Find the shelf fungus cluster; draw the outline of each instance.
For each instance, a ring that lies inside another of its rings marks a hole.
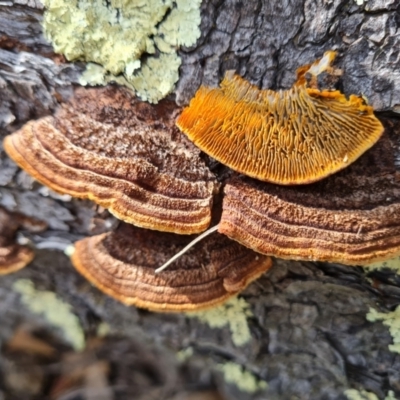
[[[107,87],[102,89],[79,89],[70,103],[62,106],[53,117],[47,117],[30,122],[4,140],[4,147],[9,156],[22,168],[39,181],[58,192],[81,198],[87,198],[110,210],[117,218],[141,227],[184,234],[191,234],[203,231],[210,224],[212,199],[217,186],[216,180],[200,157],[200,152],[175,128],[175,118],[178,111],[173,102],[163,101],[154,106],[132,97],[127,90]]]
[[[126,304],[130,304],[156,311],[184,311],[197,310],[219,304],[244,289],[248,284],[270,268],[272,263],[270,258],[257,253],[219,234],[211,235],[177,260],[171,268],[159,274],[154,273],[155,269],[164,263],[190,241],[191,237],[161,232],[140,229],[128,224],[121,223],[115,231],[77,241],[72,259],[75,266],[87,279],[106,293]]]
[[[364,265],[400,256],[400,124],[395,120],[385,119],[385,133],[374,147],[364,154],[354,163],[347,168],[318,182],[307,185],[286,186],[263,182],[237,174],[229,178],[225,183],[221,218],[217,231],[261,254],[290,259],[333,262],[351,265]]]
[[[78,89],[70,102],[61,106],[54,116],[31,122],[4,140],[5,150],[19,165],[39,181],[59,192],[96,201],[123,221],[114,231],[78,241],[72,258],[73,264],[89,280],[106,293],[125,303],[160,311],[184,311],[209,307],[220,303],[243,289],[272,265],[269,255],[293,259],[328,261],[360,265],[400,255],[400,175],[399,171],[400,125],[387,119],[385,128],[361,98],[353,95],[348,98],[328,85],[337,78],[337,71],[331,65],[336,53],[328,51],[320,60],[299,69],[297,83],[288,91],[259,90],[243,79],[228,71],[219,89],[201,88],[176,123],[187,137],[174,125],[180,110],[171,102],[163,101],[156,105],[146,104],[120,88]],[[198,148],[234,170],[218,178],[224,185],[220,223],[209,230],[219,232],[207,237],[178,258],[193,234],[205,231],[218,212],[212,201],[220,186]],[[168,270],[161,268],[172,256],[174,261]]]
[[[400,176],[397,166],[400,131],[398,124],[388,122],[387,133],[382,137],[384,127],[361,97],[353,95],[348,99],[339,91],[331,89],[329,84],[337,80],[338,70],[331,66],[336,54],[329,50],[322,58],[309,65],[299,68],[297,81],[291,90],[285,91],[260,90],[232,72],[227,73],[219,88],[201,87],[190,104],[178,118],[177,125],[201,149],[224,164],[248,177],[234,176],[225,183],[221,222],[218,227],[219,232],[262,254],[294,259],[327,261],[361,265],[400,255]]]
[[[350,265],[365,265],[373,262],[391,258],[400,254],[400,172],[396,164],[400,146],[400,124],[387,121],[385,134],[373,148],[348,168],[319,182],[308,185],[286,187],[263,182],[243,177],[236,177],[228,181],[225,187],[223,211],[218,231],[258,252],[283,258],[292,259],[337,262]]]
[[[207,239],[175,265],[173,269],[157,275],[153,271],[192,238],[188,235],[203,231],[210,225],[213,197],[220,186],[200,155],[200,151],[175,127],[175,118],[180,110],[172,102],[162,101],[157,105],[150,105],[135,98],[125,90],[114,87],[107,87],[102,89],[79,89],[69,103],[61,106],[54,116],[32,121],[5,139],[4,148],[12,159],[40,182],[61,193],[92,200],[111,211],[116,217],[124,221],[116,231],[85,239],[77,243],[72,260],[78,270],[104,292],[125,303],[160,311],[181,311],[210,307],[241,291],[248,283],[270,268],[272,260],[220,235]]]
[[[335,52],[329,51],[313,64],[299,69],[297,82],[290,90],[284,91],[260,90],[233,72],[228,70],[219,88],[201,87],[177,121],[179,128],[203,151],[234,170],[257,179],[283,185],[306,184],[317,181],[342,169],[354,161],[377,141],[383,132],[383,126],[374,115],[372,107],[365,104],[363,99],[354,95],[348,99],[339,91],[320,90],[315,87],[318,83],[317,77],[332,68],[330,64],[335,57]],[[307,84],[307,77],[310,77],[311,88]]]

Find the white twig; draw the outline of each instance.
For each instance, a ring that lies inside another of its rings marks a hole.
[[[198,242],[202,240],[205,237],[218,230],[219,225],[217,225],[213,227],[204,232],[196,238],[185,247],[182,250],[176,254],[164,264],[162,266],[155,270],[156,274],[161,272],[177,259],[185,253]]]

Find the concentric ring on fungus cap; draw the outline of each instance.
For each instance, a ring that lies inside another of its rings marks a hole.
[[[352,265],[363,265],[392,258],[400,254],[400,166],[399,162],[400,138],[400,125],[397,119],[383,120],[386,130],[383,136],[372,149],[347,168],[323,180],[309,185],[295,186],[282,186],[237,176],[228,180],[224,190],[223,210],[218,232],[222,233],[257,252],[282,258],[291,259],[336,262]]]
[[[74,265],[83,276],[105,293],[128,305],[133,305],[155,311],[187,311],[208,308],[219,304],[243,290],[247,285],[269,269],[273,265],[270,258],[254,252],[222,235],[216,234],[204,240],[174,263],[169,270],[156,275],[154,270],[190,241],[192,237],[141,229],[128,224],[121,223],[115,231],[83,239],[77,242],[71,259]]]
[[[16,242],[16,234],[21,225],[24,225],[24,221],[28,226],[28,220],[32,220],[32,227],[35,222],[37,224],[36,231],[45,229],[45,224],[26,217],[21,214],[10,212],[0,205],[0,275],[8,274],[22,269],[32,261],[34,257],[34,251],[28,247],[20,244]]]
[[[61,106],[54,115],[26,123],[20,130],[5,138],[4,147],[9,156],[22,168],[40,182],[58,192],[81,198],[89,199],[106,208],[118,218],[141,227],[183,234],[193,234],[205,230],[210,222],[213,197],[218,187],[217,181],[200,156],[200,151],[175,127],[175,118],[180,109],[171,101],[162,101],[156,105],[151,105],[136,98],[121,88],[110,86],[100,89],[78,89],[70,102]]]
[[[322,59],[318,60],[307,69],[301,67],[298,72],[298,82],[289,90],[283,91],[261,90],[231,71],[227,72],[219,88],[209,88],[202,86],[178,119],[177,125],[198,147],[209,155],[238,172],[260,180],[286,185],[312,183],[343,169],[355,160],[375,143],[384,131],[378,119],[374,116],[372,107],[365,105],[362,98],[352,95],[348,99],[339,91],[324,91],[306,87],[305,74],[316,76],[327,69],[335,56],[335,52],[327,52]]]

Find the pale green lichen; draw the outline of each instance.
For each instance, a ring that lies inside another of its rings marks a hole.
[[[64,336],[65,340],[69,342],[75,350],[79,351],[83,349],[85,345],[84,333],[78,318],[72,311],[70,305],[57,298],[54,292],[48,291],[36,290],[32,282],[27,279],[19,279],[13,283],[13,289],[20,294],[22,304],[33,313],[41,315],[51,325],[60,329]]]
[[[163,46],[167,45],[170,49],[181,45],[190,46],[195,43],[200,34],[199,26],[201,22],[199,8],[202,0],[175,0],[176,4],[176,8],[172,9],[168,17],[159,25],[158,34],[155,39],[156,43],[160,40],[164,42]],[[193,40],[193,34],[195,34],[195,40]],[[192,32],[193,28],[197,31]],[[169,53],[169,50],[164,51]]]
[[[220,306],[204,311],[193,312],[187,313],[188,316],[197,318],[204,323],[206,323],[213,328],[222,328],[226,326],[229,326],[233,343],[237,346],[242,346],[251,340],[251,333],[248,325],[247,318],[253,316],[248,303],[242,298],[235,297],[229,300]]]
[[[236,385],[241,391],[249,393],[254,393],[258,391],[266,389],[268,386],[267,382],[258,378],[251,372],[246,369],[242,366],[230,361],[225,363],[213,364],[213,369],[222,372],[226,382]],[[182,363],[185,362],[193,356],[194,352],[193,348],[190,346],[176,353],[177,360]]]
[[[142,99],[150,101],[154,99],[154,95],[158,99],[164,98],[172,89],[171,82],[175,83],[179,78],[178,70],[181,63],[181,59],[174,54],[162,54],[157,58],[149,58],[146,63],[143,64],[142,68],[127,81],[129,86],[131,85],[136,92],[139,93]],[[152,81],[152,87],[149,87],[148,82]],[[163,75],[160,75],[160,71],[164,69]],[[164,67],[168,64],[168,68]]]
[[[194,44],[200,35],[200,10],[201,0],[58,0],[43,0],[46,10],[44,16],[43,25],[46,36],[53,44],[56,52],[64,54],[68,60],[83,60],[90,63],[81,79],[81,84],[104,84],[111,81],[116,81],[134,89],[140,97],[151,102],[156,102],[170,93],[178,79],[178,72],[181,60],[177,53],[178,47],[182,45],[189,46]]]
[[[223,364],[220,364],[216,367],[223,373],[225,381],[229,383],[235,384],[241,391],[249,393],[254,393],[261,390],[265,390],[268,386],[266,382],[257,378],[256,376],[249,371],[243,368],[242,366],[232,362],[228,362]]]
[[[397,400],[395,396],[393,391],[389,391],[387,395],[384,400]]]
[[[343,393],[347,396],[348,400],[379,400],[379,399],[374,393],[363,390],[359,391],[355,389],[349,389]],[[384,400],[397,400],[394,396],[394,392],[393,391],[389,391],[387,396],[386,396]]]
[[[179,362],[184,362],[191,358],[192,357],[194,353],[193,348],[189,346],[190,347],[185,348],[181,350],[176,353],[176,357]]]
[[[96,332],[98,337],[104,337],[108,336],[111,332],[111,328],[110,325],[105,322],[101,322],[98,326]]]
[[[106,82],[107,72],[105,68],[100,65],[92,63],[88,63],[85,70],[82,74],[80,78],[79,83],[84,86],[89,85],[102,85]]]
[[[364,266],[364,268],[368,271],[376,270],[378,269],[387,268],[391,269],[397,273],[400,273],[400,257],[396,257],[388,260],[372,263],[368,265]]]
[[[400,305],[393,312],[383,313],[378,312],[374,309],[370,308],[369,312],[366,317],[368,321],[374,322],[377,321],[382,321],[383,324],[389,327],[390,333],[393,339],[393,344],[389,345],[389,350],[393,352],[400,353]]]

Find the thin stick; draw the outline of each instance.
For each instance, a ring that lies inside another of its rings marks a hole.
[[[218,230],[219,225],[217,225],[213,227],[204,232],[196,238],[185,247],[179,252],[176,254],[164,264],[162,266],[155,270],[155,274],[159,273],[165,269],[177,259],[185,253],[198,242],[202,240],[205,237]]]

